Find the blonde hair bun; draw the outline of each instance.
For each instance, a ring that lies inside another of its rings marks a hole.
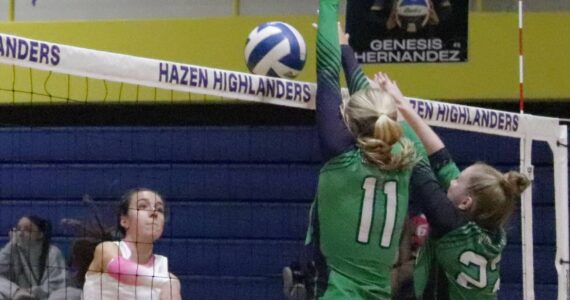
[[[514,171],[510,171],[504,174],[504,178],[508,185],[506,189],[510,190],[510,194],[514,197],[520,196],[525,189],[530,185],[530,181],[527,176],[519,172]]]

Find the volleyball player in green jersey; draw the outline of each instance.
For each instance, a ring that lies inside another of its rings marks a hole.
[[[418,296],[428,299],[496,299],[500,284],[499,264],[502,252],[506,244],[506,236],[503,227],[514,210],[518,197],[530,183],[529,178],[515,170],[504,174],[492,167],[482,163],[475,163],[458,174],[458,170],[440,138],[421,118],[405,99],[396,84],[383,74],[379,74],[376,79],[383,88],[392,94],[398,103],[398,109],[421,139],[429,155],[431,166],[421,162],[414,170],[411,182],[412,191],[420,204],[430,224],[430,238],[419,257],[415,279]],[[434,294],[424,294],[424,287],[431,268],[443,271],[445,288],[440,287],[433,289]],[[435,172],[445,180],[441,183],[435,178]]]
[[[354,94],[343,104],[339,82],[341,62],[341,50],[339,45],[337,24],[338,0],[321,0],[317,38],[317,122],[322,152],[327,162],[320,171],[317,195],[311,211],[312,217],[307,242],[317,246],[324,259],[327,271],[319,274],[320,279],[327,278],[315,289],[319,299],[391,299],[391,273],[397,254],[401,232],[408,207],[408,186],[412,167],[417,161],[413,142],[404,138],[402,125],[395,120],[397,112],[394,100],[381,89],[368,87],[367,78],[360,72],[350,74],[349,88]],[[345,66],[345,71],[354,69]]]

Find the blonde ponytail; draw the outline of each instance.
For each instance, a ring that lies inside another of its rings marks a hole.
[[[412,142],[407,139],[403,138],[403,130],[401,126],[395,119],[397,113],[395,101],[390,95],[379,88],[370,87],[356,93],[347,101],[343,105],[342,110],[344,119],[349,129],[356,138],[359,147],[362,151],[364,156],[368,161],[377,165],[380,169],[387,170],[401,170],[411,168],[417,161],[415,150]],[[402,144],[402,150],[395,154],[392,153],[392,146],[398,143]]]
[[[390,145],[394,144],[402,137],[403,133],[402,128],[399,123],[389,117],[385,114],[382,114],[377,120],[375,124],[374,131],[374,137],[385,142]]]

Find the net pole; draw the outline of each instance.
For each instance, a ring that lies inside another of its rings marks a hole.
[[[521,196],[521,213],[522,255],[524,300],[535,300],[534,285],[534,253],[533,228],[532,193],[532,186],[529,186],[523,193]],[[533,140],[527,136],[520,139],[520,154],[521,158],[520,167],[520,172],[527,175],[530,180],[534,180],[534,168],[532,164],[532,159],[531,155],[532,151],[532,144]]]
[[[522,259],[523,271],[523,294],[524,300],[535,300],[534,287],[534,255],[532,202],[532,187],[529,187],[521,196],[522,205],[521,210]],[[520,114],[524,114],[524,63],[523,40],[523,0],[518,0],[518,37],[519,59],[519,108]],[[532,181],[534,176],[534,171],[531,154],[532,150],[532,139],[527,135],[520,140],[520,169],[521,173],[526,174]]]
[[[554,164],[554,180],[555,200],[556,232],[556,246],[555,267],[557,272],[558,284],[558,300],[565,300],[569,299],[570,293],[570,261],[569,254],[570,250],[569,239],[569,224],[568,209],[569,205],[568,198],[568,153],[567,144],[568,146],[567,126],[560,126],[559,132],[560,136],[559,140],[549,143],[550,147],[553,152]]]

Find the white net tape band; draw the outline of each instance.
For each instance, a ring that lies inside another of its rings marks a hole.
[[[66,74],[173,90],[218,96],[233,99],[261,102],[307,109],[315,109],[316,85],[311,83],[282,79],[166,61],[119,54],[40,41],[10,35],[0,34],[0,63],[10,64]],[[451,124],[456,128],[515,137],[531,136],[539,140],[557,139],[558,119],[533,116],[419,99],[413,99],[412,102],[420,114],[433,125],[440,126]]]
[[[223,70],[153,59],[125,55],[40,41],[4,34],[0,34],[0,63],[8,64],[65,74],[166,89],[184,92],[188,92],[218,96],[235,99],[261,102],[308,109],[314,109],[314,101],[316,89],[316,85],[311,83],[254,75],[246,73]]]
[[[315,109],[316,85],[311,83],[268,77],[166,61],[125,55],[40,41],[10,35],[0,34],[0,63],[15,65],[59,73],[180,91],[225,97],[225,98],[260,102],[306,109]],[[533,116],[419,99],[411,99],[418,112],[432,125],[441,126],[448,124],[455,128],[514,137],[532,136],[534,139],[543,140],[557,139],[558,119]]]

